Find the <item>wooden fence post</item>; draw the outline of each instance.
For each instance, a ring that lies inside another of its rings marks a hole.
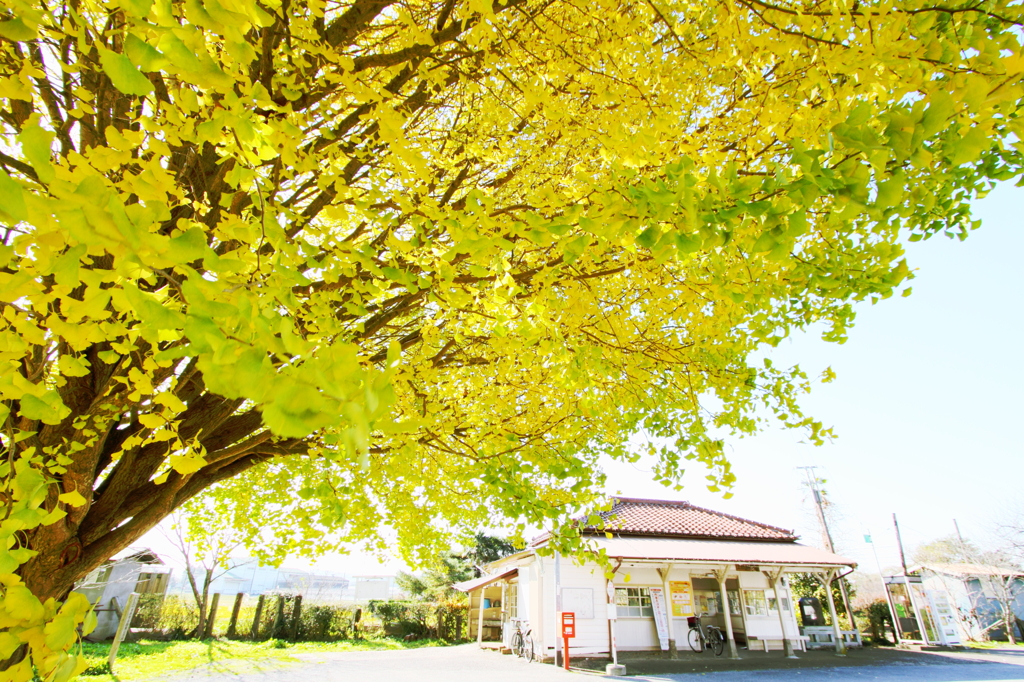
[[[271,638],[277,639],[281,637],[284,624],[284,608],[285,596],[278,596],[277,601],[275,617],[271,629]]]
[[[289,638],[293,641],[297,641],[299,634],[303,597],[300,595],[294,598],[293,603],[293,607],[291,617],[291,624],[289,630]]]
[[[217,613],[219,607],[220,593],[214,593],[212,597],[209,608],[205,628],[202,639],[212,638],[213,636],[214,625]]]
[[[237,637],[236,627],[242,604],[244,593],[240,592],[236,594],[233,606],[228,628],[225,636],[230,639],[233,639]]]
[[[260,622],[265,602],[265,595],[259,595],[254,617],[250,631],[250,639],[258,641],[260,628]]]
[[[113,675],[115,661],[120,644],[127,634],[138,602],[139,595],[136,592],[129,595],[124,610],[119,612],[119,622],[110,650],[108,658],[108,666],[110,674]],[[114,600],[116,606],[116,597]]]

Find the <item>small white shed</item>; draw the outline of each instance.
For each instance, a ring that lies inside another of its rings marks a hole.
[[[486,566],[487,574],[455,586],[470,596],[469,628],[480,642],[501,640],[507,646],[517,626],[530,629],[536,654],[548,658],[556,651],[560,612],[574,612],[577,634],[570,642],[570,656],[609,654],[613,651],[687,650],[688,617],[699,614],[704,624],[720,626],[734,657],[737,644],[765,650],[783,648],[790,654],[807,639],[800,635],[787,573],[817,573],[828,583],[855,567],[855,562],[835,554],[799,544],[791,531],[706,509],[681,501],[616,498],[603,529],[583,528],[595,548],[606,551],[615,573],[609,581],[599,564],[539,554],[549,536],[538,537],[527,549]],[[833,606],[834,640],[838,649],[844,645]]]
[[[136,547],[125,550],[89,574],[73,590],[84,594],[97,608],[97,628],[86,638],[94,642],[112,638],[120,622],[120,614],[132,593],[164,595],[167,589],[170,569],[156,553],[148,549],[140,549]]]

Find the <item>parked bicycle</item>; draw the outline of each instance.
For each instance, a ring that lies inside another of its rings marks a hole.
[[[515,631],[512,636],[511,643],[511,649],[515,655],[525,658],[528,662],[532,662],[534,655],[534,644],[532,638],[532,629],[527,621],[522,621],[518,619],[513,619],[512,622],[515,627]]]
[[[688,624],[690,628],[688,635],[688,642],[691,649],[699,653],[709,648],[716,656],[720,656],[724,650],[725,638],[720,629],[713,625],[704,626],[701,622],[700,615],[688,617]]]

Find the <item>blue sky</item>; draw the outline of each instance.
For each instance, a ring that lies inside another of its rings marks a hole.
[[[807,413],[834,427],[838,438],[820,448],[800,443],[799,433],[774,430],[727,446],[738,480],[729,501],[702,488],[703,472],[693,468],[687,489],[677,496],[697,504],[798,530],[809,543],[818,541],[817,527],[801,481],[799,466],[817,465],[842,521],[834,534],[843,553],[860,561],[863,569],[872,571],[875,560],[861,535],[871,531],[883,565],[899,565],[891,514],[896,512],[907,551],[918,544],[954,532],[954,517],[965,536],[992,546],[991,530],[1010,505],[1024,506],[1024,466],[1021,441],[1024,377],[1021,350],[1024,312],[1021,259],[1024,253],[1024,190],[1005,184],[974,205],[983,225],[962,242],[941,236],[908,245],[908,263],[916,273],[911,296],[861,306],[847,344],[828,344],[811,333],[790,338],[772,356],[777,363],[800,364],[811,377],[830,365],[839,376],[832,384],[820,385],[803,402]],[[610,493],[666,498],[666,490],[651,482],[643,468],[616,464]]]

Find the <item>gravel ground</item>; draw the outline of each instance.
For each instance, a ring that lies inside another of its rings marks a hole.
[[[854,652],[842,659],[828,652],[808,652],[795,661],[785,659],[776,652],[769,654],[743,651],[741,661],[709,660],[625,659],[629,677],[613,679],[653,682],[671,682],[713,678],[714,682],[803,682],[812,680],[902,682],[976,682],[1014,680],[1024,681],[1024,652],[912,652],[872,649]],[[164,679],[168,682],[346,682],[353,680],[372,682],[562,682],[594,680],[602,677],[598,671],[577,670],[567,673],[551,665],[529,664],[515,657],[477,649],[473,643],[454,647],[391,651],[323,653],[295,655],[296,661],[278,663],[264,662],[237,670],[220,667],[202,668]]]

